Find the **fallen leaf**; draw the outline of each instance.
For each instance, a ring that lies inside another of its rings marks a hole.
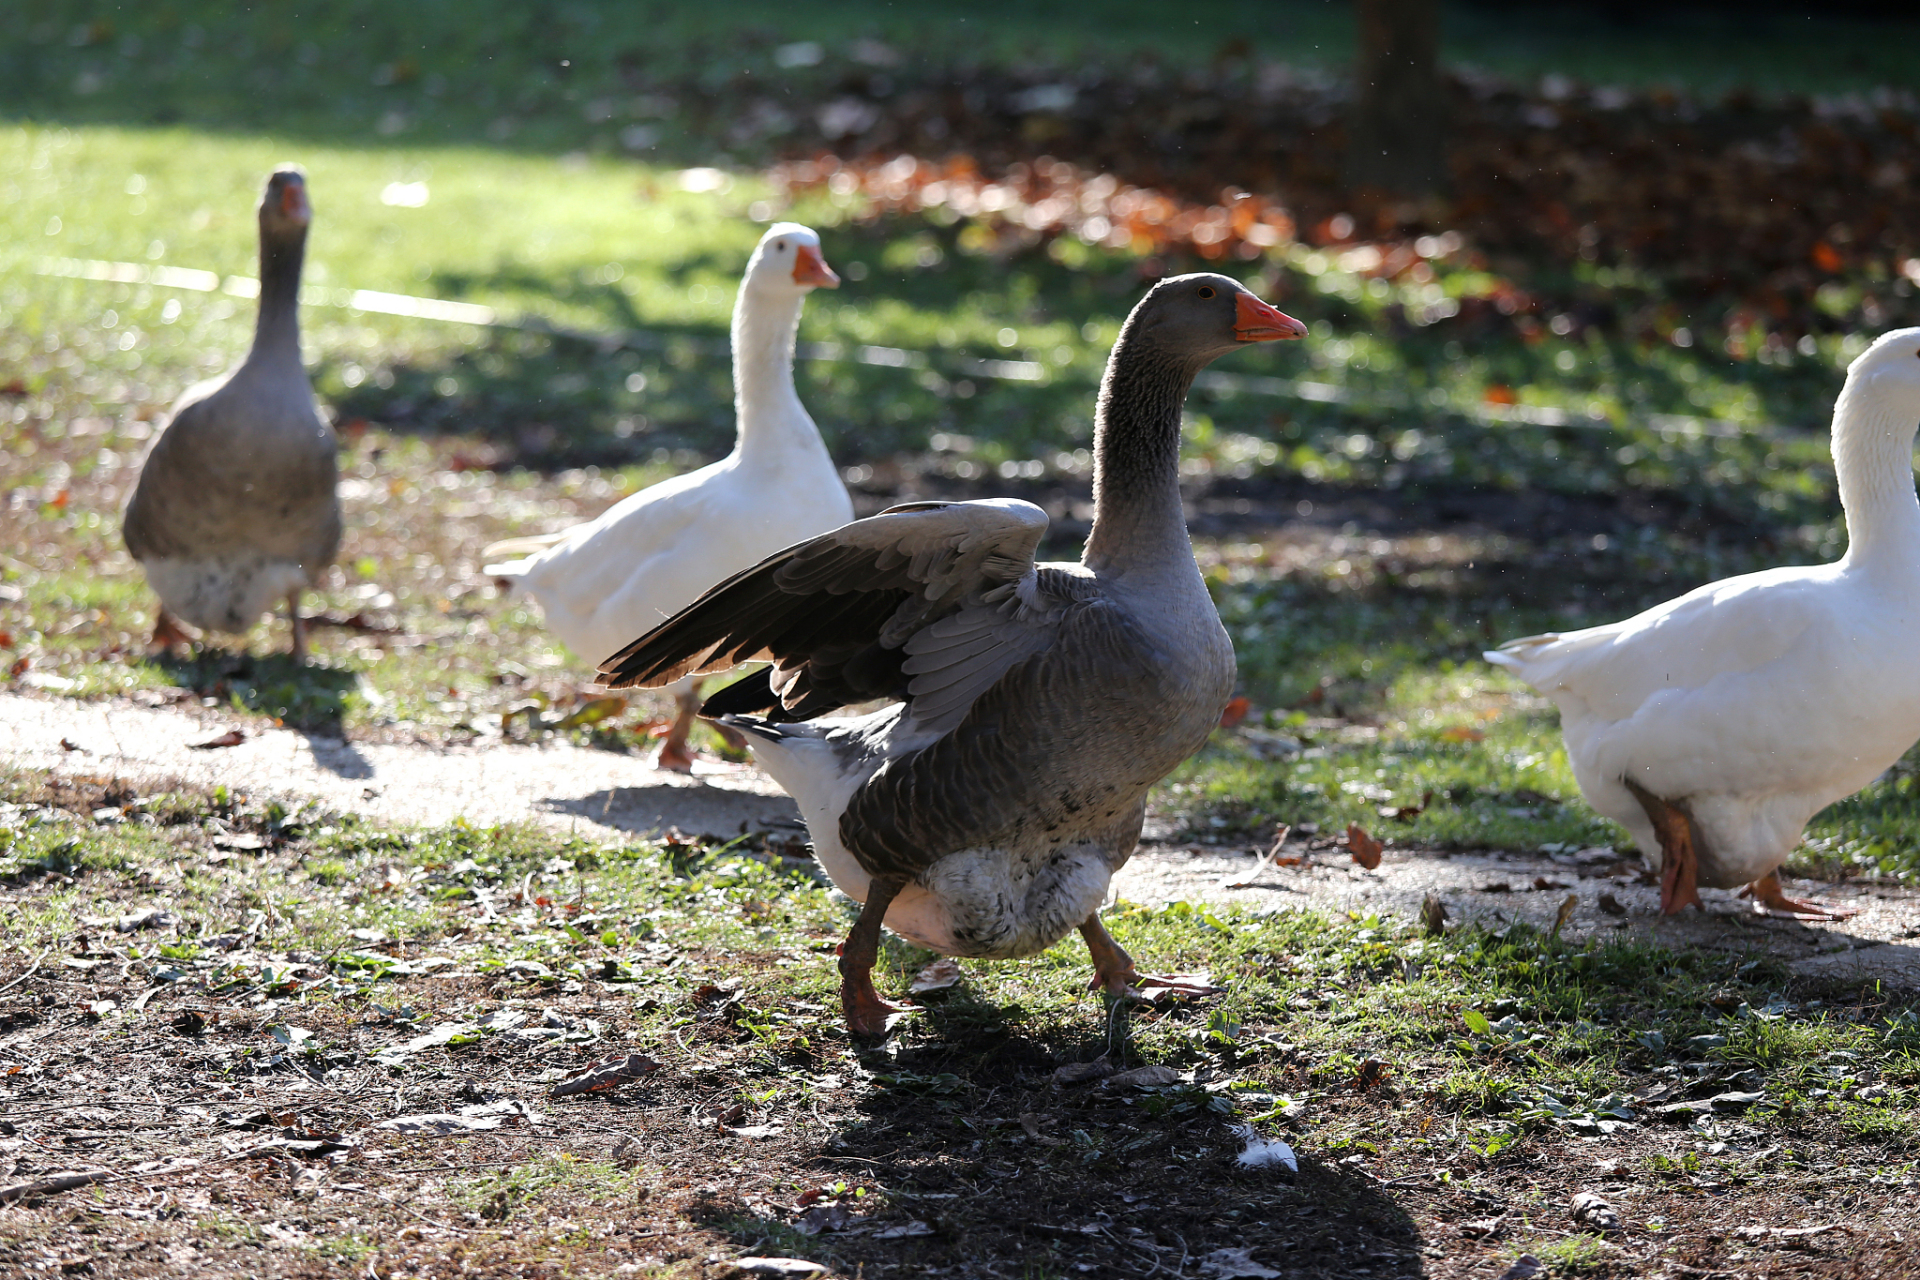
[[[857,1222],[857,1216],[844,1204],[818,1204],[802,1213],[791,1225],[793,1229],[804,1235],[815,1236],[823,1233],[843,1231]]]
[[[1104,1054],[1091,1062],[1066,1064],[1056,1069],[1052,1076],[1055,1085],[1075,1085],[1104,1079],[1115,1074],[1117,1070]]]
[[[1461,1234],[1470,1239],[1493,1239],[1504,1233],[1507,1227],[1506,1216],[1503,1214],[1495,1217],[1469,1221],[1461,1223],[1459,1229]]]
[[[1531,884],[1536,891],[1543,891],[1567,888],[1566,883],[1552,880],[1542,876],[1535,878]]]
[[[119,1006],[116,1000],[110,998],[93,1001],[87,1007],[87,1013],[90,1019],[99,1020],[111,1013]]]
[[[1102,1082],[1102,1087],[1112,1089],[1133,1087],[1144,1088],[1164,1087],[1182,1082],[1183,1076],[1178,1070],[1162,1065],[1149,1065],[1118,1072],[1106,1077]]]
[[[826,1274],[827,1268],[823,1265],[802,1259],[779,1257],[746,1256],[734,1260],[733,1265],[736,1269],[751,1275],[779,1277],[808,1277]]]
[[[114,920],[113,927],[117,933],[128,933],[143,929],[168,927],[178,922],[178,918],[172,914],[159,908],[146,908]]]
[[[643,1077],[659,1068],[659,1063],[640,1054],[634,1053],[604,1059],[579,1069],[553,1086],[550,1096],[561,1097],[582,1093],[603,1091]]]
[[[1532,1280],[1543,1273],[1544,1266],[1537,1257],[1530,1254],[1523,1254],[1504,1272],[1499,1276],[1497,1280]]]
[[[1563,901],[1557,911],[1555,921],[1551,931],[1551,936],[1557,938],[1572,916],[1579,899],[1577,894],[1569,894]]]
[[[1348,823],[1344,847],[1349,851],[1354,862],[1368,870],[1377,869],[1381,862],[1383,846],[1356,823]]]
[[[1283,1276],[1282,1272],[1252,1260],[1252,1247],[1217,1249],[1200,1259],[1200,1274],[1213,1280],[1270,1280]]]
[[[1736,1233],[1745,1239],[1788,1239],[1805,1237],[1836,1230],[1843,1231],[1852,1230],[1845,1223],[1836,1222],[1827,1224],[1797,1228],[1788,1228],[1761,1226],[1745,1226],[1738,1228]],[[5,1192],[0,1190],[0,1199],[5,1199]]]
[[[240,746],[246,739],[245,730],[235,728],[206,741],[187,744],[190,749],[203,750]]]
[[[1420,918],[1423,926],[1428,933],[1434,935],[1444,934],[1448,920],[1448,915],[1445,905],[1437,894],[1429,893],[1424,896],[1420,911]]]
[[[1226,703],[1218,723],[1221,728],[1234,728],[1244,721],[1251,709],[1250,699],[1244,696],[1235,696]]]
[[[397,1117],[376,1123],[373,1128],[407,1133],[441,1135],[463,1132],[491,1130],[501,1127],[502,1118],[491,1115],[469,1116],[448,1113],[424,1113]]]
[[[59,746],[65,752],[72,753],[76,752],[83,753],[88,753],[86,748],[64,737],[60,739]]]
[[[1220,993],[1224,988],[1213,985],[1209,973],[1202,971],[1193,973],[1155,974],[1141,976],[1129,990],[1134,998],[1155,1002],[1166,1002],[1189,998],[1196,998]]]
[[[1483,741],[1486,736],[1485,732],[1479,729],[1467,726],[1453,726],[1441,731],[1439,735],[1443,740],[1457,743],[1476,742]]]
[[[1359,1064],[1354,1081],[1355,1091],[1366,1092],[1383,1084],[1391,1074],[1389,1066],[1385,1061],[1374,1057],[1368,1057]]]
[[[1591,1191],[1584,1191],[1575,1195],[1571,1203],[1570,1217],[1576,1224],[1603,1233],[1617,1232],[1622,1229],[1622,1222],[1616,1210],[1603,1196]]]
[[[1628,909],[1622,904],[1610,893],[1603,892],[1598,897],[1596,901],[1598,908],[1608,914],[1616,916],[1624,916],[1628,915]]]
[[[1434,796],[1433,790],[1429,789],[1424,792],[1421,800],[1417,805],[1401,806],[1380,806],[1378,810],[1381,816],[1392,820],[1409,821],[1423,813],[1430,807]]]
[[[960,983],[964,976],[957,962],[953,958],[943,957],[926,965],[916,974],[909,987],[910,994],[919,995],[948,990]]]

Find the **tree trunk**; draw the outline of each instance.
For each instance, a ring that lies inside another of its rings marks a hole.
[[[1438,70],[1439,0],[1355,0],[1359,34],[1355,100],[1351,114],[1347,180],[1352,191],[1413,198],[1438,193],[1448,186],[1444,149],[1446,104]]]

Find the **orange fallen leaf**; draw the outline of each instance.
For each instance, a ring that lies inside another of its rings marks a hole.
[[[1368,870],[1377,869],[1381,862],[1384,845],[1356,823],[1348,823],[1345,846],[1350,853],[1354,862]]]
[[[1251,708],[1250,699],[1244,696],[1235,696],[1226,703],[1219,722],[1221,728],[1233,728],[1245,720]]]
[[[236,728],[205,741],[187,744],[190,749],[202,750],[232,747],[242,744],[246,739],[245,730]]]
[[[1511,388],[1503,384],[1491,384],[1484,389],[1482,398],[1487,404],[1508,405],[1513,405],[1517,403],[1517,396]]]
[[[1466,726],[1452,726],[1442,731],[1439,736],[1446,741],[1462,743],[1483,741],[1487,735],[1481,730]]]
[[[1823,271],[1836,273],[1842,270],[1844,262],[1839,253],[1827,241],[1818,241],[1813,245],[1810,256],[1814,264]]]
[[[1380,806],[1378,810],[1382,816],[1393,820],[1408,821],[1426,811],[1431,805],[1434,793],[1432,789],[1427,789],[1418,804],[1401,806]]]
[[[30,657],[23,656],[14,661],[8,668],[8,674],[10,678],[17,678],[29,670],[33,664]]]

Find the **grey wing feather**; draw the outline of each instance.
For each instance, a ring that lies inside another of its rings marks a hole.
[[[686,676],[762,659],[777,664],[772,686],[788,708],[806,702],[815,714],[866,698],[907,696],[903,646],[923,627],[996,590],[1032,577],[1035,553],[1048,524],[1044,511],[1017,499],[973,502],[906,504],[791,547],[716,586],[684,610],[601,665],[601,682],[614,687],[658,687]]]
[[[1092,594],[1066,604],[1032,650],[1001,670],[988,689],[968,699],[953,729],[921,752],[890,760],[854,794],[840,821],[840,840],[870,873],[913,875],[952,851],[1006,842],[1020,828],[1081,832],[1118,823],[1137,810],[1141,794],[1165,772],[1158,760],[1143,759],[1132,745],[1153,736],[1154,719],[1168,698],[1159,674],[1167,665],[1123,612]],[[916,696],[908,714],[923,710]]]

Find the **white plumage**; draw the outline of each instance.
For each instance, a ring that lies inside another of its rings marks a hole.
[[[1849,538],[1848,552],[1836,564],[1771,570],[1711,583],[1624,621],[1580,631],[1518,639],[1487,655],[1559,705],[1569,758],[1583,793],[1597,810],[1628,828],[1643,851],[1660,854],[1664,909],[1674,911],[1695,900],[1684,861],[1692,861],[1698,885],[1727,889],[1751,883],[1757,903],[1798,914],[1827,915],[1826,909],[1784,898],[1775,875],[1815,812],[1861,789],[1900,758],[1920,735],[1920,509],[1912,474],[1913,441],[1920,418],[1920,328],[1887,333],[1852,364],[1833,417],[1833,453]]]
[[[852,504],[816,427],[796,393],[793,377],[795,335],[804,299],[814,287],[838,285],[821,256],[817,234],[798,224],[780,222],[766,231],[746,269],[734,312],[732,334],[738,439],[733,452],[720,461],[632,494],[593,520],[556,535],[503,542],[487,549],[489,555],[535,552],[522,560],[486,566],[486,573],[513,581],[540,604],[550,630],[584,659],[595,664],[661,623],[719,581],[791,544],[851,522]],[[691,683],[678,689],[684,712],[663,750],[663,764],[685,767],[685,732],[692,722]]]

